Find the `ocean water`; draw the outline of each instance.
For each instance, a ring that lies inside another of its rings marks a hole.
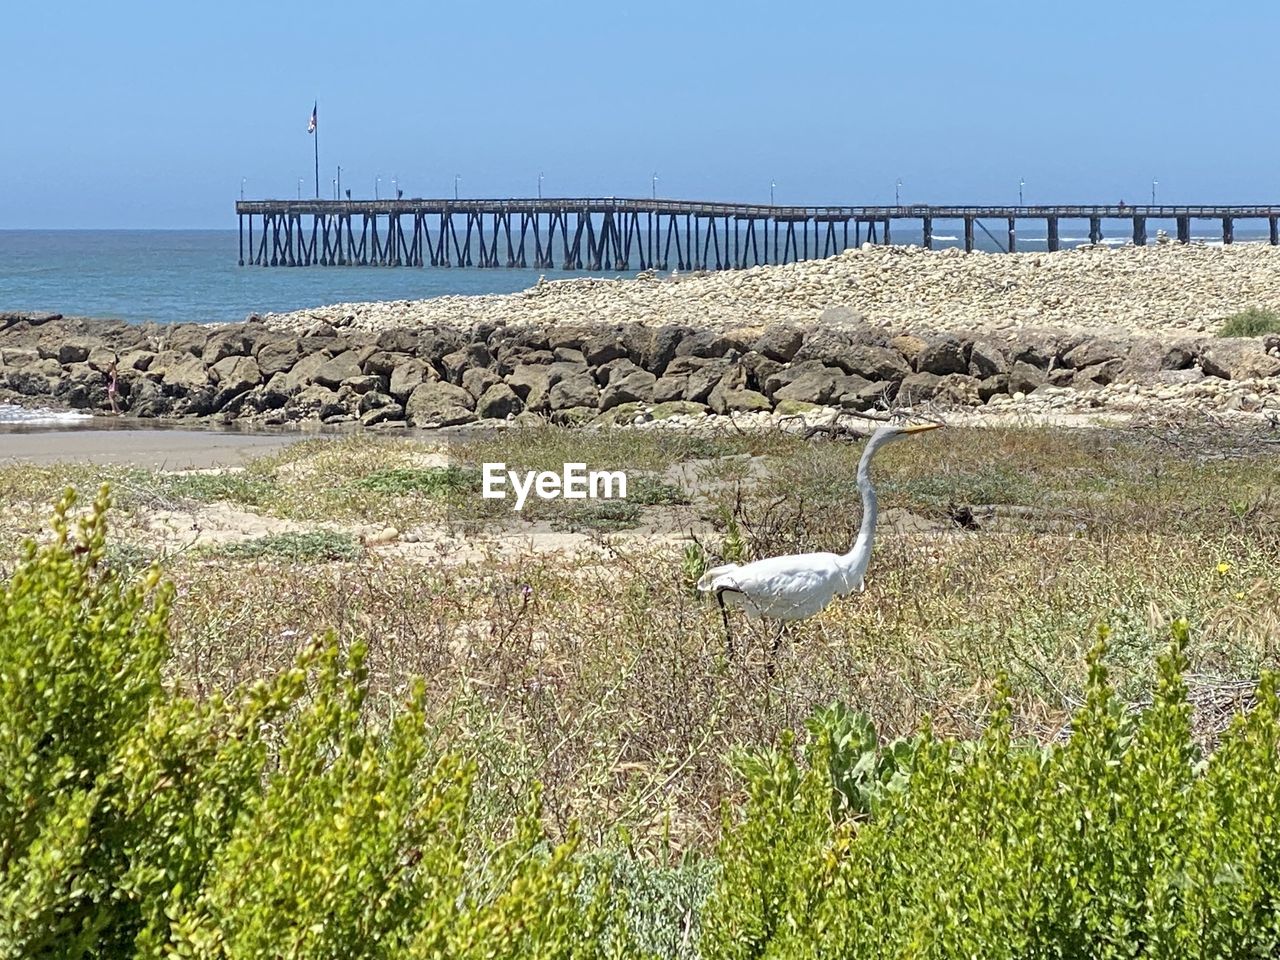
[[[235,230],[217,231],[0,231],[0,310],[46,310],[71,315],[120,318],[135,322],[238,321],[255,312],[284,311],[339,302],[428,298],[452,294],[512,293],[532,286],[542,274],[551,279],[585,274],[556,270],[405,267],[348,267],[270,268],[238,266],[238,234]],[[1043,224],[1021,223],[1017,240],[1020,251],[1046,249]],[[961,224],[937,220],[934,224],[936,248],[962,245]],[[920,243],[919,224],[895,222],[890,236],[895,243]],[[981,249],[996,250],[1004,242],[1003,223],[986,223],[993,237],[978,231],[976,239]],[[1105,243],[1118,245],[1130,242],[1123,224],[1107,222]],[[1258,230],[1245,223],[1237,224],[1236,240],[1243,243],[1265,237],[1265,223]],[[1087,243],[1087,222],[1079,232],[1062,223],[1063,246]],[[1197,241],[1221,242],[1208,222],[1195,224]],[[1148,221],[1148,234],[1154,242],[1157,226],[1173,232],[1173,223]]]

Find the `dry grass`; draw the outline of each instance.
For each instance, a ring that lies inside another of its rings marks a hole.
[[[411,674],[427,677],[435,705],[436,735],[481,757],[480,801],[497,824],[511,817],[533,780],[544,782],[548,817],[559,830],[578,819],[595,842],[607,846],[625,826],[633,848],[705,849],[718,830],[720,804],[735,787],[723,760],[733,744],[772,740],[782,727],[798,727],[813,708],[839,698],[871,714],[886,734],[909,732],[926,712],[945,730],[970,734],[982,725],[997,672],[1011,675],[1022,729],[1047,738],[1057,735],[1083,687],[1083,654],[1107,623],[1117,681],[1126,697],[1140,698],[1171,618],[1186,615],[1193,625],[1192,668],[1202,684],[1206,723],[1220,724],[1232,683],[1276,664],[1280,632],[1280,501],[1273,490],[1280,449],[1256,436],[1154,424],[1120,431],[1027,430],[941,431],[888,448],[876,468],[882,504],[905,531],[880,539],[865,591],[790,631],[772,677],[763,668],[771,632],[740,622],[740,655],[728,659],[718,612],[690,592],[679,546],[657,545],[625,533],[598,540],[597,550],[568,557],[505,552],[457,565],[419,563],[377,548],[326,563],[284,556],[186,553],[170,559],[170,574],[178,584],[175,677],[208,691],[283,668],[310,636],[325,630],[369,638],[374,682],[388,695]],[[654,483],[633,519],[690,529],[711,555],[721,551],[730,517],[751,555],[847,546],[861,516],[852,481],[858,445],[772,436],[699,440],[667,433],[512,431],[454,443],[445,454],[404,440],[354,440],[294,447],[220,481],[84,468],[0,470],[0,487],[16,505],[4,528],[9,546],[61,485],[111,479],[118,483],[120,543],[129,546],[137,519],[158,504],[225,498],[283,518],[396,525],[454,522],[500,530],[515,524],[507,510],[480,504],[467,479],[484,459],[543,469],[571,460],[643,471]],[[138,562],[137,547],[122,548],[122,562]]]

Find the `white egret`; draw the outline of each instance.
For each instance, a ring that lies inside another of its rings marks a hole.
[[[878,515],[877,497],[870,478],[870,465],[877,451],[886,444],[901,437],[936,428],[941,424],[927,424],[881,427],[872,434],[862,454],[857,468],[856,485],[862,500],[863,514],[858,535],[850,551],[844,554],[822,552],[772,557],[745,564],[728,564],[708,569],[697,582],[698,590],[714,594],[721,609],[727,635],[729,631],[728,608],[738,609],[762,619],[797,621],[813,616],[828,606],[835,597],[863,589],[863,580],[871,554]],[[781,628],[774,644],[775,651],[781,640]]]

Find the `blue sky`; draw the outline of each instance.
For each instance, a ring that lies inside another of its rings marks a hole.
[[[1024,177],[1027,202],[1148,200],[1153,176],[1166,202],[1268,202],[1280,196],[1273,45],[1280,32],[1280,7],[1253,1],[1226,5],[1135,0],[1127,3],[881,2],[763,4],[750,2],[399,2],[73,3],[11,0],[0,15],[0,227],[230,227],[242,176],[251,198],[313,192],[312,141],[305,130],[313,99],[319,100],[322,193],[329,194],[337,163],[354,197],[372,196],[377,174],[385,192],[396,175],[408,197],[449,195],[456,172],[467,196],[533,195],[542,171],[546,195],[645,195],[656,170],[661,194],[674,197],[765,201],[774,178],[780,203],[890,202],[900,176],[904,202],[1012,202]]]

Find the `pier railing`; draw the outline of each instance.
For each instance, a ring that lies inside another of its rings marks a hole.
[[[308,200],[244,200],[235,204],[240,226],[240,263],[268,266],[373,264],[395,266],[559,267],[572,270],[727,269],[831,256],[852,245],[889,242],[894,221],[919,221],[923,246],[933,247],[934,221],[962,221],[966,251],[975,248],[975,228],[996,237],[981,221],[1003,221],[1007,240],[995,242],[1011,252],[1017,249],[1017,223],[1028,220],[1045,221],[1047,249],[1059,250],[1061,220],[1088,221],[1090,243],[1101,243],[1103,220],[1128,220],[1134,244],[1145,245],[1150,219],[1174,221],[1178,242],[1190,243],[1192,220],[1220,220],[1223,243],[1233,243],[1236,220],[1267,220],[1271,244],[1279,243],[1280,205],[869,205],[801,206],[608,197],[578,198]]]

